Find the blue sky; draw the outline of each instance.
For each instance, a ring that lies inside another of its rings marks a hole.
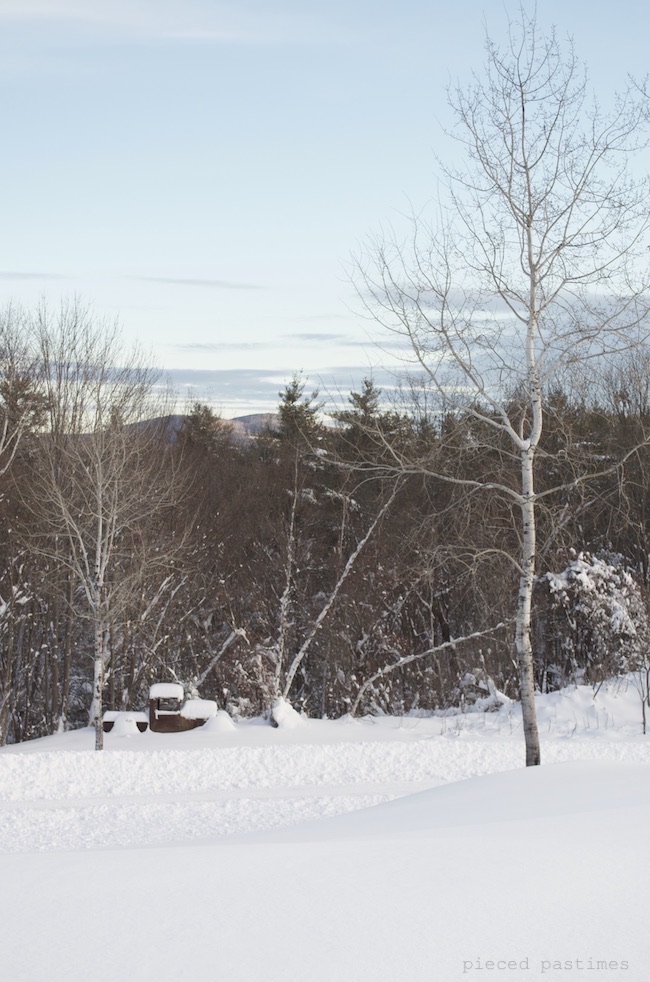
[[[237,0],[0,0],[0,104],[2,108],[0,296],[32,306],[44,297],[54,306],[63,297],[80,296],[92,305],[98,318],[119,318],[126,336],[139,341],[175,378],[181,390],[215,402],[227,416],[273,408],[279,390],[293,370],[302,370],[321,389],[346,392],[372,371],[380,383],[390,380],[382,369],[392,357],[373,343],[386,340],[360,315],[346,275],[346,264],[366,235],[436,197],[436,154],[447,159],[454,149],[443,129],[449,123],[444,86],[482,67],[485,23],[494,39],[503,36],[509,6],[480,0],[330,0]],[[538,0],[538,21],[574,36],[579,57],[587,63],[594,87],[605,94],[625,82],[626,73],[645,75],[649,15],[641,3]]]

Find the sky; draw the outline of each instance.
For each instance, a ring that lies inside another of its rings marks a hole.
[[[444,130],[453,127],[444,87],[482,70],[485,30],[499,40],[516,6],[481,0],[225,0],[0,0],[0,113],[2,117],[0,279],[0,306],[13,302],[32,308],[44,299],[54,309],[63,299],[77,297],[90,305],[98,323],[119,319],[127,344],[137,342],[173,377],[181,397],[212,402],[226,417],[272,410],[286,381],[297,370],[326,398],[342,399],[367,376],[390,388],[400,351],[362,311],[350,282],[350,262],[367,237],[436,199],[440,159],[449,160],[456,147]],[[574,37],[578,56],[587,63],[594,88],[605,95],[625,83],[627,73],[644,76],[650,13],[638,2],[604,0],[537,0],[538,22]]]

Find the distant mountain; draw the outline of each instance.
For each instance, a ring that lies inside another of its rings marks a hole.
[[[271,413],[257,413],[234,418],[221,420],[225,425],[231,428],[232,437],[235,442],[242,443],[255,437],[266,430],[277,431],[279,427],[277,414]],[[188,416],[183,414],[175,414],[165,417],[158,417],[128,425],[143,430],[154,429],[162,426],[168,443],[175,443],[183,429]]]
[[[238,417],[228,420],[223,421],[232,427],[233,438],[239,441],[243,441],[247,439],[253,438],[265,430],[278,430],[278,418],[277,414],[271,413],[258,413]]]

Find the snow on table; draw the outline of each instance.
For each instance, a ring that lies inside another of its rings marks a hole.
[[[156,683],[150,686],[149,694],[149,698],[153,700],[162,699],[172,699],[183,700],[184,696],[184,691],[183,686],[177,683]]]
[[[186,700],[179,714],[186,719],[197,720],[206,720],[216,715],[218,710],[217,704],[214,700],[198,699]]]

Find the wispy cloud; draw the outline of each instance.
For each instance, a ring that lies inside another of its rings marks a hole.
[[[257,39],[253,36],[246,36],[232,31],[203,28],[195,28],[172,31],[163,31],[158,35],[161,40],[202,43],[206,44],[219,43],[241,43],[250,42]]]
[[[59,25],[69,30],[76,27],[82,33],[100,28],[104,41],[112,35],[120,39],[174,41],[182,43],[252,43],[257,44],[322,42],[329,35],[329,41],[336,40],[336,34],[312,12],[284,11],[280,9],[267,10],[239,2],[208,4],[196,0],[104,0],[0,0],[0,23]]]
[[[269,344],[264,342],[214,342],[177,344],[172,347],[180,351],[211,352],[232,351],[254,349],[268,349]]]
[[[358,337],[350,336],[350,334],[341,332],[297,332],[283,335],[283,339],[289,342],[314,344],[333,345],[337,347],[368,349],[370,343],[366,336]],[[411,344],[407,339],[399,338],[389,338],[381,341],[381,350],[411,351]]]
[[[233,290],[244,290],[255,291],[268,289],[262,285],[223,280],[196,278],[155,277],[151,276],[130,276],[126,278],[131,280],[177,286]]]
[[[283,335],[283,338],[290,341],[324,343],[349,343],[348,337],[342,333],[314,332],[297,332]]]
[[[303,321],[321,321],[344,320],[350,320],[349,316],[338,313],[332,313],[330,314],[312,314],[302,315],[298,318],[292,318],[295,320],[297,319]]]
[[[368,343],[363,339],[355,339],[341,333],[311,332],[300,332],[282,335],[273,338],[268,341],[224,341],[176,343],[173,348],[180,351],[203,352],[244,351],[254,349],[259,350],[278,349],[278,344],[285,346],[287,350],[305,344],[311,347],[321,346],[328,347],[365,349]],[[393,343],[392,347],[399,347],[399,343]]]
[[[276,411],[281,389],[291,378],[294,369],[288,368],[284,371],[280,369],[271,373],[263,369],[172,369],[169,374],[180,392],[190,389],[193,398],[197,397],[212,404],[227,416],[243,415],[247,413]],[[307,385],[317,387],[320,391],[320,397],[325,403],[325,411],[330,412],[345,405],[348,392],[359,390],[363,377],[372,376],[374,382],[386,395],[399,391],[399,378],[393,371],[379,367],[369,369],[367,365],[352,365],[342,368],[325,368],[309,373],[306,377]]]
[[[42,272],[0,271],[0,280],[9,281],[45,280],[63,280],[69,278],[61,274]]]
[[[78,3],[57,2],[57,0],[3,0],[0,4],[0,19],[5,20],[59,19],[64,19],[72,17],[76,18],[83,14],[83,7]]]
[[[114,23],[112,24],[135,25],[140,19],[136,9],[132,9],[130,15],[127,7],[118,0],[114,3],[102,2],[89,3],[85,0],[0,0],[0,21],[18,23],[23,22],[38,23],[38,22],[87,25]]]

